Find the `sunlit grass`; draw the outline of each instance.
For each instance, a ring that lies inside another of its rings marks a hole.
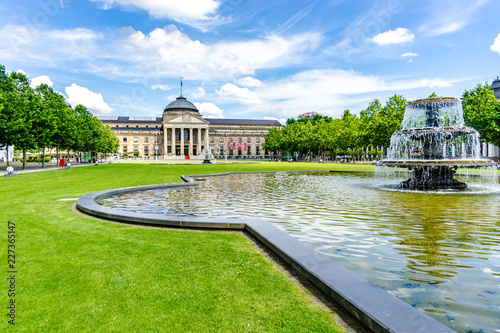
[[[340,330],[329,313],[314,305],[308,296],[304,293],[251,245],[243,235],[231,233],[149,229],[101,222],[77,215],[70,209],[75,201],[58,201],[106,189],[149,184],[180,182],[180,174],[200,174],[241,171],[306,170],[321,169],[372,170],[374,166],[360,165],[301,163],[265,163],[259,164],[213,165],[153,165],[142,163],[119,163],[19,175],[14,178],[0,178],[0,208],[5,237],[8,221],[16,223],[16,288],[16,331],[45,331],[228,332],[335,332]],[[10,299],[5,286],[1,299],[5,310]],[[10,328],[5,315],[0,324],[0,332]],[[7,238],[3,237],[2,250],[6,259]],[[2,271],[7,272],[7,260],[4,261]]]

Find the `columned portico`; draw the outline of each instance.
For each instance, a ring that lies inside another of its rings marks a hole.
[[[166,135],[165,146],[166,148],[164,158],[190,159],[196,157],[201,154],[204,141],[204,147],[208,147],[209,140],[208,133],[209,122],[203,119],[198,110],[193,104],[181,96],[167,106],[164,111],[163,116],[163,124],[165,133],[171,132],[171,136]],[[171,147],[170,153],[166,153],[169,146]]]

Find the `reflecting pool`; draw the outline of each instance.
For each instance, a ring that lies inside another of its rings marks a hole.
[[[372,174],[299,174],[277,173],[273,174],[244,174],[210,177],[200,180],[200,186],[180,189],[163,189],[138,192],[108,199],[100,204],[117,209],[147,213],[187,216],[238,218],[259,218],[270,222],[381,287],[459,332],[478,331],[499,332],[500,324],[500,192],[469,183],[469,189],[464,192],[409,192],[392,190],[399,184],[381,186]]]

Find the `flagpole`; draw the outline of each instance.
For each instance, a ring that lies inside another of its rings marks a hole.
[[[180,95],[182,98],[182,91],[183,85],[182,81],[183,77],[180,77]]]

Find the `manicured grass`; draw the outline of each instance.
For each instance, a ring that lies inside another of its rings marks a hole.
[[[7,307],[10,299],[7,295],[7,222],[14,222],[16,227],[16,330],[32,332],[58,331],[119,332],[325,332],[341,331],[330,314],[312,303],[308,296],[282,274],[241,235],[230,233],[148,229],[101,222],[83,217],[72,212],[73,201],[57,201],[64,198],[77,198],[89,193],[112,188],[150,184],[180,182],[179,175],[245,171],[299,170],[328,169],[373,170],[373,166],[363,165],[301,163],[265,163],[259,164],[213,165],[157,165],[121,163],[17,175],[14,179],[0,177],[0,220],[3,230],[0,246],[4,259],[0,269],[3,289],[1,293],[2,315],[0,332],[12,328],[7,322]]]

